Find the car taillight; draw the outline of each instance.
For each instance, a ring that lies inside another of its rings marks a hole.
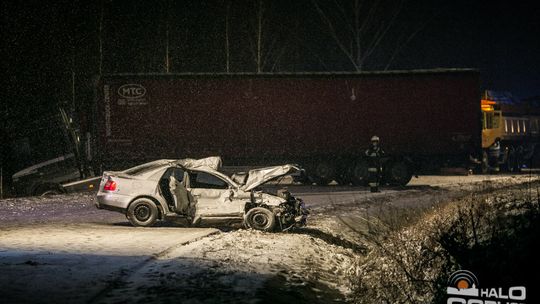
[[[111,179],[108,179],[103,188],[103,190],[108,191],[112,191],[116,190],[117,185],[115,181]]]

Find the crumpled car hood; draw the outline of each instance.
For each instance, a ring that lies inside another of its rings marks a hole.
[[[256,169],[250,170],[246,182],[240,188],[245,191],[249,191],[275,178],[294,173],[301,170],[301,169],[296,166],[289,164],[278,166]]]
[[[221,157],[217,156],[213,156],[215,157],[210,157],[199,159],[195,159],[189,158],[176,160],[172,163],[174,163],[188,169],[192,168],[203,167],[208,167],[212,169],[217,170],[222,166],[222,162]]]

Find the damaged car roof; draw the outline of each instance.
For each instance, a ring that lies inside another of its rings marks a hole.
[[[211,156],[213,157],[209,157],[200,159],[195,159],[189,158],[176,160],[172,162],[187,169],[188,169],[200,167],[207,167],[215,170],[219,170],[222,166],[222,162],[221,157],[217,156]]]
[[[220,157],[206,157],[208,158],[196,159],[191,158],[179,159],[162,159],[153,161],[121,171],[117,172],[126,175],[142,175],[148,172],[153,171],[160,168],[160,167],[176,165],[187,169],[191,169],[203,167],[209,168],[217,171],[220,169],[222,162]]]
[[[213,172],[219,175],[226,177],[229,182],[236,186],[238,185],[228,177],[218,170],[222,167],[222,159],[218,156],[209,157],[200,159],[187,158],[174,160],[172,159],[166,159],[158,160],[138,166],[122,171],[121,173],[129,175],[138,175],[153,171],[164,166],[179,166],[186,169],[197,169],[205,171]],[[250,170],[244,183],[239,185],[238,187],[245,191],[249,191],[269,181],[286,175],[295,173],[301,170],[297,165],[287,164],[283,165],[261,168]]]

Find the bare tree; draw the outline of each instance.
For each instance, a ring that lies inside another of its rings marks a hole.
[[[257,73],[261,73],[262,71],[262,66],[263,64],[261,60],[262,56],[262,42],[263,36],[262,38],[263,19],[264,11],[263,0],[259,0],[258,2],[257,17],[257,27],[256,38],[257,42],[256,61],[256,65]]]
[[[384,70],[388,70],[392,64],[399,53],[403,48],[405,46],[410,42],[411,42],[414,37],[424,28],[427,23],[425,23],[425,24],[406,37],[402,35],[398,40],[398,42],[386,64]]]
[[[395,26],[396,20],[402,11],[404,0],[392,1],[374,0],[376,1],[366,1],[355,0],[348,2],[333,0],[323,2],[331,4],[323,7],[318,0],[312,0],[313,5],[318,14],[328,30],[329,34],[355,70],[359,72],[363,70],[368,59],[387,37],[390,30]],[[416,34],[415,32],[412,37],[404,39],[403,43],[410,41]],[[393,58],[397,53],[395,51]]]
[[[275,71],[279,65],[282,56],[287,49],[282,38],[281,45],[279,42],[280,38],[279,33],[270,31],[269,28],[270,27],[269,20],[271,20],[267,13],[264,0],[257,0],[255,7],[256,12],[255,17],[252,23],[252,30],[256,39],[250,37],[249,41],[251,46],[250,49],[252,53],[257,73],[261,73],[265,71]]]
[[[100,7],[100,11],[98,25],[98,54],[99,52],[98,73],[99,77],[103,76],[102,75],[103,69],[103,32],[104,10],[104,0],[101,0],[99,3]]]
[[[165,71],[166,73],[170,73],[170,57],[169,53],[170,45],[170,24],[171,18],[170,14],[171,8],[171,1],[167,0],[166,8],[165,33]]]
[[[229,39],[230,19],[230,10],[231,4],[229,0],[226,0],[225,24],[225,43],[226,63],[226,72],[229,73],[230,71],[230,44]]]

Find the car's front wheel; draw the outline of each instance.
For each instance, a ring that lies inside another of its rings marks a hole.
[[[145,198],[140,198],[131,203],[127,211],[126,215],[128,219],[133,226],[146,227],[152,226],[156,221],[158,217],[158,211],[157,207],[154,202],[149,199]]]
[[[265,231],[272,231],[275,227],[276,223],[276,219],[274,214],[269,210],[265,208],[260,207],[256,207],[249,210],[246,214],[244,219],[246,227],[258,230]]]

